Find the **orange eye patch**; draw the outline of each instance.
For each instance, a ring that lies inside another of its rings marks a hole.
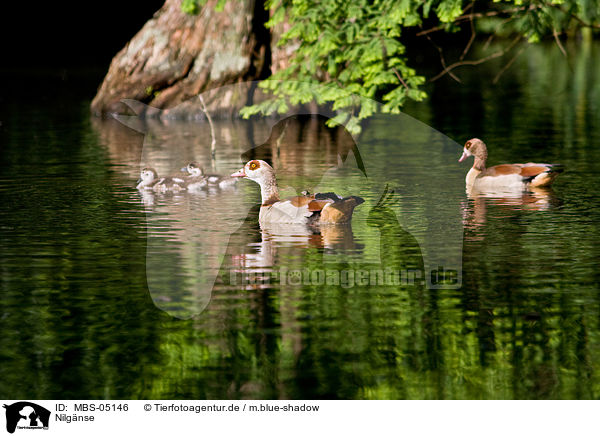
[[[260,167],[259,163],[256,161],[252,161],[249,166],[250,171],[251,170],[254,170]]]

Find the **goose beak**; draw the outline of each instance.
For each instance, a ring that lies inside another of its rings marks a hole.
[[[245,174],[245,169],[244,167],[239,170],[231,174],[231,177],[247,177],[246,172]]]
[[[143,179],[139,178],[136,183],[136,185],[138,185],[143,181],[141,180]]]
[[[468,155],[466,151],[463,151],[463,153],[459,160],[457,161],[459,162],[463,162],[468,156]]]
[[[182,167],[180,171],[183,172],[188,172],[187,167]]]

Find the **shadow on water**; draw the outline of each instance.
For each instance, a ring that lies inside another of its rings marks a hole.
[[[400,176],[408,164],[413,170],[402,179],[412,186],[423,176],[457,207],[441,213],[443,218],[457,216],[462,232],[462,289],[430,289],[421,282],[430,245],[421,244],[422,222],[432,214],[424,195],[413,195],[400,184],[366,192],[367,202],[358,209],[351,227],[321,233],[263,228],[257,223],[258,186],[242,180],[233,191],[177,195],[141,194],[133,188],[141,164],[152,163],[164,175],[193,159],[222,174],[238,169],[254,144],[270,144],[250,152],[276,162],[281,189],[290,196],[319,184],[353,194],[365,177],[352,159],[337,169],[340,139],[318,124],[298,120],[285,132],[295,139],[277,149],[268,126],[239,122],[220,129],[216,163],[210,163],[210,134],[202,124],[157,125],[149,148],[143,136],[114,122],[88,118],[87,102],[57,111],[52,107],[14,101],[0,109],[1,124],[0,227],[2,395],[7,398],[593,398],[599,397],[600,303],[598,296],[600,246],[599,219],[600,172],[597,44],[575,50],[570,70],[555,47],[535,46],[516,61],[497,86],[491,86],[495,65],[462,75],[465,87],[439,81],[430,89],[431,101],[409,111],[462,143],[472,136],[484,137],[490,148],[490,164],[523,160],[560,162],[567,167],[551,191],[528,192],[512,197],[468,196],[452,189],[455,179],[462,181],[468,168],[456,164],[461,149],[448,142],[413,156],[392,146],[403,134],[402,128],[375,117],[359,141],[361,152],[380,178]],[[215,272],[216,282],[211,296],[163,292],[195,288],[205,270]],[[188,307],[190,302],[207,307],[191,319],[178,319],[161,309]],[[386,278],[385,270],[412,271],[411,276]]]

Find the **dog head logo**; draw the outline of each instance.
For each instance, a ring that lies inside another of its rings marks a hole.
[[[49,425],[50,411],[34,403],[24,401],[2,406],[6,409],[6,428],[9,433],[14,433],[17,428],[22,429],[47,429]]]

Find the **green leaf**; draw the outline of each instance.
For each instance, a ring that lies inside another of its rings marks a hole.
[[[191,15],[197,15],[200,9],[197,0],[183,0],[181,4],[181,10],[185,13]]]
[[[470,2],[466,0],[349,0],[345,2],[338,0],[313,1],[305,0],[267,0],[266,6],[272,12],[267,27],[286,22],[286,30],[273,45],[297,44],[290,58],[288,67],[278,71],[259,86],[273,97],[242,111],[242,115],[269,114],[288,110],[290,105],[314,102],[328,105],[345,114],[343,122],[355,130],[360,130],[360,121],[378,112],[398,113],[407,100],[420,101],[427,97],[422,88],[426,79],[411,68],[416,60],[409,57],[400,37],[405,34],[405,29],[421,25],[426,20],[429,28],[437,27],[441,30],[435,36],[443,40],[443,32],[457,32],[466,28],[464,20],[456,22]],[[587,23],[591,26],[598,26],[600,18],[599,0],[547,0],[543,2],[519,0],[495,0],[491,2],[475,2],[471,10],[483,15],[475,17],[476,32],[509,36],[520,35],[532,43],[553,36],[553,32],[575,34],[577,28]],[[182,9],[195,10],[207,0],[182,0]],[[370,98],[382,100],[380,105],[367,102]],[[224,5],[224,0],[219,0],[218,5]]]

